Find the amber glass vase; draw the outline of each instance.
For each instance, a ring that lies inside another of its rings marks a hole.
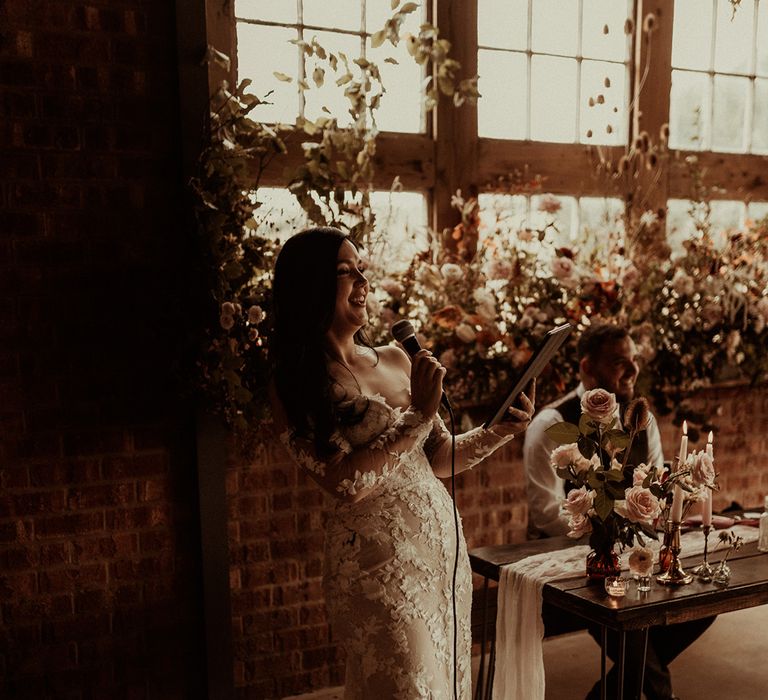
[[[665,573],[669,568],[672,557],[671,545],[672,535],[672,529],[670,521],[665,521],[664,528],[664,534],[662,544],[659,550],[658,560],[659,568],[659,573]]]
[[[621,572],[618,554],[614,550],[614,544],[608,546],[597,550],[593,550],[588,553],[586,560],[586,574],[589,582],[594,582],[602,584],[607,576],[618,576]]]

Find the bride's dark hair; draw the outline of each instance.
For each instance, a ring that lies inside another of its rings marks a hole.
[[[289,238],[283,246],[275,263],[273,286],[274,329],[270,341],[270,353],[275,389],[290,422],[299,435],[313,438],[319,454],[330,452],[329,438],[336,428],[338,419],[331,395],[332,380],[327,368],[325,336],[332,323],[335,311],[337,282],[336,268],[339,249],[343,242],[351,239],[339,229],[328,227],[318,227],[305,230]],[[370,346],[362,330],[354,335],[356,344]]]

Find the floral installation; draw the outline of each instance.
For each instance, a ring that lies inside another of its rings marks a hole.
[[[660,496],[662,489],[659,477],[645,464],[629,464],[630,448],[638,434],[646,429],[650,418],[649,406],[644,398],[636,398],[626,408],[623,426],[618,421],[618,406],[615,395],[601,388],[585,391],[581,401],[582,414],[578,425],[564,421],[547,428],[546,434],[559,445],[552,453],[552,465],[559,477],[574,484],[563,502],[563,509],[569,516],[569,536],[575,538],[589,534],[589,546],[596,552],[611,552],[617,543],[621,548],[634,546],[635,539],[644,546],[644,536],[655,540],[657,536],[653,525],[661,510]]]

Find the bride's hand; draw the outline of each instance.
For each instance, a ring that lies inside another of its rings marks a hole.
[[[502,421],[491,427],[489,430],[500,437],[505,437],[511,434],[520,434],[526,430],[535,411],[536,380],[532,379],[530,386],[530,399],[525,393],[521,393],[520,398],[520,403],[523,408],[509,407],[508,412],[508,416]]]
[[[428,419],[435,415],[438,409],[442,394],[442,383],[446,370],[432,354],[426,350],[422,349],[412,358],[411,377],[411,405]]]

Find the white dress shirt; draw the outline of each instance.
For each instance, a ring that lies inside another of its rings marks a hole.
[[[557,408],[544,407],[532,420],[526,432],[523,450],[528,508],[528,537],[553,536],[568,534],[568,516],[561,511],[561,504],[565,495],[564,480],[557,476],[556,472],[550,461],[551,452],[558,445],[546,435],[545,431],[554,424],[563,421],[563,417]],[[648,463],[661,469],[664,462],[659,429],[655,417],[651,414],[649,424],[646,430],[648,442]],[[566,401],[574,396],[582,397],[585,391],[584,385],[580,383],[577,388],[564,397]]]

